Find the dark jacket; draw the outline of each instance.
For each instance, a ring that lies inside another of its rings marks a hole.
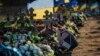
[[[64,41],[65,42],[69,44],[70,46],[69,50],[73,50],[76,46],[77,47],[78,44],[75,36],[70,33],[65,29],[63,29],[59,35],[58,38],[60,46],[64,47],[63,46]]]

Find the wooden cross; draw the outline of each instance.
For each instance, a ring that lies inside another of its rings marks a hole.
[[[29,10],[30,17],[33,21],[34,17],[35,15],[36,17],[36,14],[32,12],[34,12],[34,10],[35,9],[31,8]]]
[[[49,17],[49,11],[47,10],[46,9],[44,18],[47,20]]]
[[[7,14],[7,18],[6,19],[8,23],[10,21],[9,14]]]
[[[51,11],[50,14],[51,15],[49,15],[52,20],[52,18],[53,15]]]
[[[48,30],[48,26],[46,22],[47,22],[47,21],[49,17],[49,11],[47,10],[43,13],[45,13],[44,17],[46,20],[45,24],[46,24],[46,32]]]
[[[53,17],[52,19],[53,15],[51,11],[50,14],[50,16],[49,14],[51,21],[52,21]],[[51,30],[52,28],[52,22],[50,23],[51,26]]]

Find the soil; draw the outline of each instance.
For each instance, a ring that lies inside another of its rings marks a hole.
[[[82,28],[79,30],[80,34],[79,34],[77,39],[79,44],[79,46],[75,48],[75,50],[73,52],[72,56],[100,56],[100,17],[89,17],[87,21],[87,22],[84,27],[80,27]]]

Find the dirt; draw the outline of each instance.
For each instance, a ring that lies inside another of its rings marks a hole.
[[[100,20],[96,20],[99,19],[100,19],[100,17],[91,17],[89,18],[88,19],[88,20],[84,27],[83,27],[79,30],[80,34],[79,34],[77,39],[79,44],[80,45],[76,48],[75,49],[73,52],[72,56],[100,56]]]

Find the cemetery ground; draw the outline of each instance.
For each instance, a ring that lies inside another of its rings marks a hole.
[[[100,56],[100,16],[96,17],[98,16],[93,16],[95,17],[89,17],[87,22],[84,27],[83,27],[79,30],[80,34],[79,34],[77,39],[78,39],[79,46],[78,47],[74,49],[72,56]]]

